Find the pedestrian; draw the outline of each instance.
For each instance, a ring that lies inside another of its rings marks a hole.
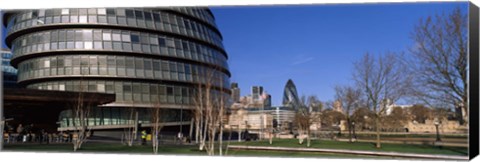
[[[142,145],[146,145],[146,140],[147,134],[146,130],[144,130],[141,132],[142,144]]]
[[[183,135],[180,131],[177,135],[180,145],[181,144],[183,143]]]
[[[19,141],[22,141],[23,133],[24,129],[22,125],[23,124],[19,124],[17,127],[16,131],[18,135],[17,134],[17,139],[15,140]]]

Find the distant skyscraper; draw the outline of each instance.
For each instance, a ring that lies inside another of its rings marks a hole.
[[[231,84],[232,99],[234,103],[236,103],[240,101],[240,88],[238,87],[238,83],[235,83],[235,82]]]
[[[271,107],[271,95],[266,93],[263,94],[264,107]]]
[[[252,96],[254,101],[256,101],[260,100],[260,97],[263,93],[263,87],[261,86],[252,86]]]
[[[283,105],[288,106],[297,107],[299,104],[299,100],[297,91],[295,86],[292,80],[290,79],[289,79],[286,84],[285,86],[283,100]]]

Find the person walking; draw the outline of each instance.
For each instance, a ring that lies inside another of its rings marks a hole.
[[[142,145],[146,145],[146,140],[147,134],[146,130],[143,130],[141,133]]]
[[[177,137],[179,141],[180,144],[183,144],[183,135],[180,131],[177,135]]]
[[[16,130],[16,131],[18,135],[17,134],[17,139],[15,140],[19,141],[22,141],[23,137],[24,128],[23,128],[22,124],[19,124]]]

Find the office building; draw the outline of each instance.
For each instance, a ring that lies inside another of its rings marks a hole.
[[[7,49],[1,49],[0,52],[0,54],[2,58],[2,66],[1,64],[2,72],[3,85],[4,89],[6,87],[13,88],[17,87],[17,83],[16,85],[17,79],[17,71],[10,63],[12,57],[12,53]]]
[[[212,74],[216,81],[212,83],[214,88],[225,95],[230,95],[230,74],[227,63],[228,56],[223,47],[221,34],[216,26],[214,16],[210,10],[206,8],[72,8],[67,9],[43,9],[7,11],[3,17],[3,24],[7,29],[6,43],[13,53],[11,64],[18,69],[18,85],[29,89],[104,93],[115,94],[115,101],[96,108],[92,117],[93,121],[88,123],[91,129],[115,129],[129,127],[130,119],[127,114],[127,108],[135,108],[139,115],[138,121],[143,127],[148,126],[151,117],[149,111],[153,108],[159,108],[164,109],[162,118],[166,125],[186,125],[190,123],[190,111],[193,107],[194,90],[199,84],[206,84],[205,74]],[[68,130],[73,128],[68,115],[68,109],[60,114],[60,130]]]
[[[298,96],[298,95],[295,84],[293,82],[290,78],[286,83],[284,91],[283,102],[282,102],[284,106],[288,106],[296,108],[299,106],[300,102]]]
[[[252,99],[255,101],[259,101],[261,98],[262,93],[263,95],[263,87],[261,86],[253,86],[251,87],[251,91]]]
[[[240,88],[238,87],[238,83],[235,83],[235,82],[231,84],[231,88],[232,98],[233,103],[237,103],[240,102]]]

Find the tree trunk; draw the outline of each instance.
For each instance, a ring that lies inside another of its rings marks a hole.
[[[193,136],[193,130],[194,120],[192,117],[190,124],[189,136],[189,140],[191,141],[193,137],[192,134]]]
[[[379,123],[379,116],[377,113],[375,119],[376,135],[376,148],[381,148],[380,134]]]
[[[310,132],[310,128],[307,128],[307,147],[310,147],[311,143]]]
[[[270,129],[269,136],[269,144],[271,145],[273,142],[273,129]]]
[[[239,120],[238,129],[238,142],[241,142],[241,131],[240,122]]]
[[[219,155],[222,156],[223,155],[222,152],[223,146],[222,148],[223,144],[223,128],[222,124],[220,124],[220,128],[219,141]]]
[[[201,126],[200,128],[200,123],[199,119],[195,119],[195,125],[196,123],[195,130],[195,143],[198,144],[200,139],[199,136],[200,136],[200,132]]]
[[[347,118],[347,125],[349,133],[349,142],[352,142],[352,127],[351,123],[350,118]]]

